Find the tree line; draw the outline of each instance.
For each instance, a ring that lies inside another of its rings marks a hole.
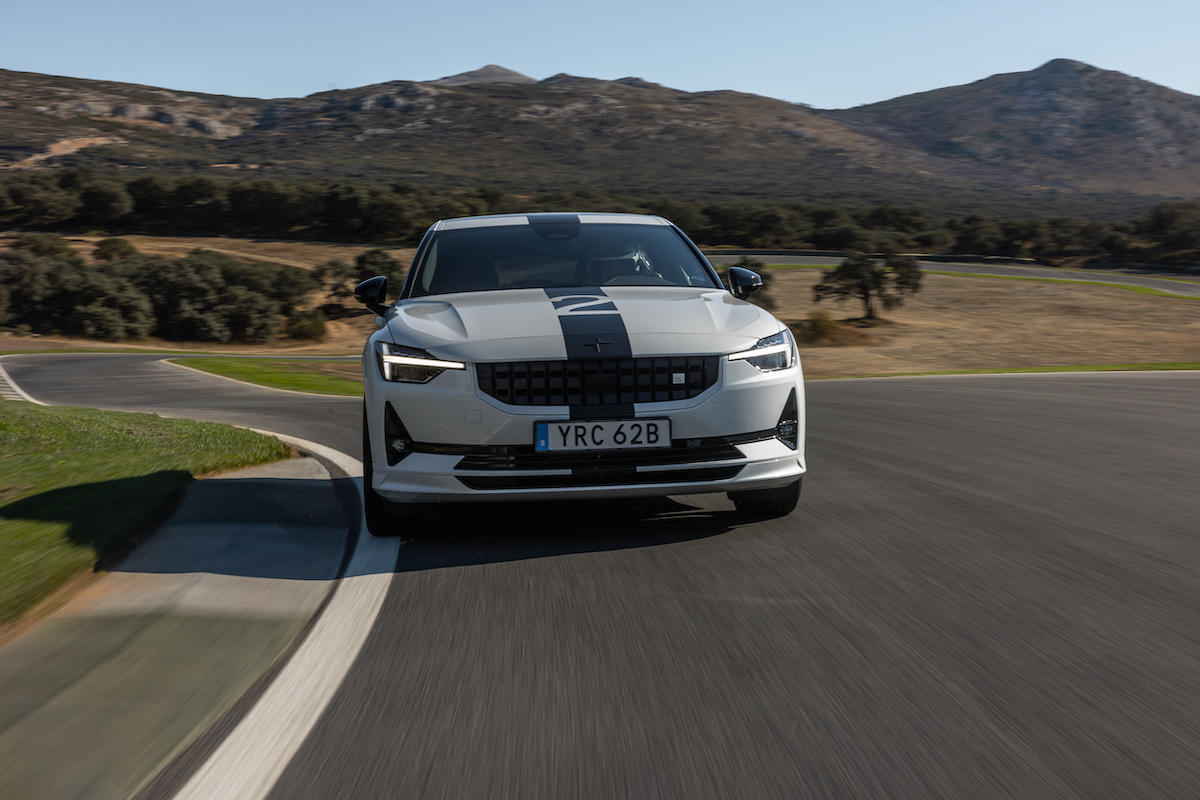
[[[60,235],[30,232],[17,237],[11,249],[0,251],[0,326],[40,334],[61,334],[116,341],[154,336],[169,341],[263,343],[282,332],[294,338],[315,339],[325,334],[325,311],[307,308],[315,291],[338,298],[349,296],[353,282],[378,274],[400,275],[402,266],[380,249],[365,251],[353,265],[335,260],[314,271],[288,266],[244,262],[222,253],[198,249],[181,258],[143,255],[122,238],[100,240],[92,252],[94,263],[88,263]]]
[[[519,196],[488,187],[450,190],[405,182],[387,186],[341,181],[288,183],[266,179],[238,180],[204,176],[126,175],[80,168],[0,175],[0,226],[28,230],[84,230],[117,233],[199,234],[412,245],[437,219],[490,213],[577,210],[660,214],[675,222],[700,244],[744,247],[939,254],[948,253],[1055,260],[1089,258],[1120,260],[1194,261],[1200,249],[1200,202],[1161,202],[1142,217],[1125,220],[1069,218],[1004,218],[979,215],[943,216],[917,208],[882,205],[871,208],[742,202],[694,203],[668,198],[635,198],[589,191]]]
[[[296,267],[244,262],[219,252],[198,249],[181,258],[142,255],[124,238],[106,238],[94,244],[90,265],[61,235],[29,232],[16,237],[11,249],[0,251],[0,325],[31,333],[71,335],[113,341],[154,337],[170,341],[264,343],[276,336],[282,320],[286,335],[298,339],[317,339],[325,334],[326,310],[340,313],[358,281],[384,274],[395,287],[403,282],[404,265],[379,248],[360,253],[353,264],[334,258],[309,271]],[[919,291],[921,274],[915,258],[890,254],[878,260],[861,253],[851,253],[839,268],[824,272],[823,281],[814,287],[814,300],[857,298],[864,304],[865,318],[874,318],[876,303],[888,310],[902,303],[904,296]],[[768,291],[772,276],[758,260],[743,256],[738,265],[760,271],[764,286],[750,300],[768,308],[775,307]],[[331,301],[321,308],[305,308],[317,291]]]

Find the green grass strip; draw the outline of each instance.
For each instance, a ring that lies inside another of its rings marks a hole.
[[[136,538],[153,531],[175,505],[185,484],[195,475],[264,463],[287,457],[290,450],[275,438],[217,423],[160,418],[155,415],[42,406],[22,402],[0,401],[0,526],[0,623],[12,620],[78,574],[119,553]]]
[[[1109,287],[1123,289],[1146,295],[1192,300],[1200,300],[1200,296],[1184,295],[1168,292],[1154,288],[1113,282],[1025,276],[1012,276],[965,272],[937,270],[922,268],[922,273],[956,277],[1025,281]],[[768,269],[818,269],[827,270],[836,268],[831,266],[802,264],[796,265],[775,265],[767,264]],[[1182,283],[1191,283],[1184,281],[1175,281]]]
[[[1142,371],[1200,370],[1200,363],[1177,362],[1173,363],[1156,363],[1089,365],[1038,367],[1027,367],[963,370],[863,374],[806,378],[806,380],[832,380],[866,378],[916,377],[925,376],[956,375],[1040,373]]]
[[[280,357],[265,353],[242,354],[230,353],[223,351],[207,351],[154,349],[110,347],[104,348],[61,348],[37,350],[0,350],[0,356],[9,355],[75,354],[86,353],[111,353],[160,355],[194,355],[219,357],[228,355],[251,358],[265,358]],[[360,353],[349,353],[344,357],[359,357]],[[334,359],[340,356],[329,356]]]
[[[0,350],[0,355],[27,355],[60,354],[96,353],[107,354],[112,353],[145,354],[151,355],[158,354],[185,355],[192,354],[202,355],[209,354],[217,354],[210,351],[164,350],[154,349],[111,347],[99,347],[95,348],[58,348],[38,350]]]
[[[1200,296],[1196,296],[1176,294],[1153,288],[1121,283],[1083,280],[1020,276],[1012,276],[944,271],[938,270],[921,270],[927,274],[933,274],[957,277],[980,278],[1021,281],[1034,281],[1052,283],[1110,287],[1132,291],[1140,294],[1190,300],[1200,300]]]
[[[1067,267],[1062,269],[1073,271],[1083,271],[1090,274],[1101,275],[1126,276],[1130,273],[1118,272],[1107,270],[1096,270],[1079,267]],[[1180,278],[1170,278],[1159,275],[1146,275],[1142,277],[1165,281],[1187,284],[1196,285],[1197,281]],[[1010,266],[1016,268],[1047,269],[1057,269],[1043,265],[997,264],[989,264],[989,266]],[[973,266],[967,262],[922,262],[926,263],[939,263],[951,266]],[[1082,281],[1089,284],[1093,281]],[[977,273],[966,273],[973,275]]]
[[[214,374],[272,388],[311,393],[347,396],[362,396],[363,390],[361,382],[320,373],[315,365],[330,363],[347,364],[345,361],[302,360],[212,357],[179,359],[176,363]]]

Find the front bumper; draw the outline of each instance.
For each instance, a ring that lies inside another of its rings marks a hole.
[[[382,381],[373,360],[364,358],[364,383],[373,467],[372,488],[384,499],[399,504],[623,498],[782,488],[806,472],[804,449],[805,421],[803,384],[800,367],[764,374],[743,361],[722,363],[717,384],[690,400],[635,404],[633,418],[671,418],[673,443],[671,449],[535,454],[532,446],[535,422],[572,420],[570,406],[515,406],[502,403],[478,390],[474,370],[446,372],[426,384],[399,384]],[[389,403],[414,441],[424,445],[389,467],[383,443],[384,414]],[[797,395],[798,425],[796,450],[774,436],[775,427],[792,391]]]

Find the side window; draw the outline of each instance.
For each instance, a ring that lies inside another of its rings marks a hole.
[[[437,264],[438,256],[438,241],[435,240],[431,247],[423,265],[420,277],[420,284],[423,294],[429,294]]]

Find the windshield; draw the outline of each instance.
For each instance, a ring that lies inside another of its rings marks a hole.
[[[654,225],[620,224],[529,225],[472,228],[437,232],[417,270],[410,297],[501,289],[622,285],[719,287],[703,264],[672,227]]]

